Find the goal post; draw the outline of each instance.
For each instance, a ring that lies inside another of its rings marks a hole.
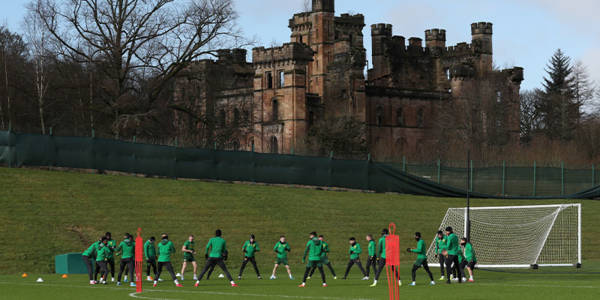
[[[556,204],[549,205],[508,206],[488,207],[471,207],[469,213],[471,242],[475,251],[479,268],[521,268],[555,266],[581,266],[581,204]],[[459,238],[465,236],[467,228],[467,208],[449,208],[439,228],[443,231],[450,225]],[[428,259],[430,263],[438,263],[435,245],[433,241],[428,250]]]

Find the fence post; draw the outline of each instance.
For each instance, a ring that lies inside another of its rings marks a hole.
[[[441,161],[438,157],[437,164],[437,183],[440,184],[441,182]]]
[[[596,186],[595,185],[595,166],[593,163],[592,168],[592,187]]]
[[[177,147],[178,147],[178,137],[175,137],[174,146]]]
[[[406,158],[404,155],[402,158],[402,171],[405,172],[407,171],[406,166]]]
[[[473,192],[473,160],[470,160],[470,171],[469,169],[470,174],[469,191],[472,192]]]
[[[291,150],[291,155],[294,155],[294,147],[292,147]]]
[[[507,161],[503,160],[502,169],[502,196],[505,196],[505,188],[506,170],[506,162]]]
[[[254,154],[255,151],[255,146],[253,142],[251,145],[251,149]]]
[[[214,145],[214,149],[216,152],[217,148],[217,143],[215,140]]]
[[[133,139],[133,143],[136,143],[136,137],[134,134]]]
[[[565,192],[565,186],[564,169],[564,161],[561,161],[561,196],[564,196]]]
[[[91,135],[92,138],[95,138],[95,129],[92,128]]]
[[[535,198],[536,194],[536,161],[534,161],[533,164],[533,195]]]
[[[49,135],[52,136],[53,134],[53,129],[52,125],[49,129]]]
[[[370,162],[372,158],[371,157],[371,153],[368,153],[367,160]]]

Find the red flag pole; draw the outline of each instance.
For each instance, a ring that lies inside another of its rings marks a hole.
[[[138,228],[137,232],[137,236],[135,242],[135,263],[136,285],[136,292],[141,294],[142,290],[142,284],[143,280],[142,279],[143,257],[143,240],[141,236],[141,228]]]
[[[390,300],[399,300],[399,283],[400,253],[400,249],[399,236],[395,234],[396,229],[396,225],[393,223],[389,223],[389,233],[386,239],[386,267],[388,279],[388,283],[389,297]]]

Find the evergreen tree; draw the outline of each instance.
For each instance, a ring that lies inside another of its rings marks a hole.
[[[536,108],[541,120],[541,128],[550,139],[569,140],[573,138],[574,132],[581,117],[580,109],[581,105],[576,98],[573,74],[573,69],[570,58],[558,49],[551,58],[546,70],[548,76],[544,78],[543,85],[544,89],[540,99],[537,103]]]

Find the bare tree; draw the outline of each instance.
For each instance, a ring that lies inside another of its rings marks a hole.
[[[583,110],[584,114],[593,108],[593,104],[591,100],[593,99],[596,92],[595,87],[593,81],[591,81],[587,68],[581,61],[577,61],[573,66],[571,75],[573,82],[573,92],[574,102],[578,104]]]
[[[11,79],[15,79],[22,70],[24,61],[26,47],[20,35],[11,32],[6,28],[0,25],[0,59],[2,62],[3,84],[6,96],[6,112],[3,111],[1,103],[0,106],[0,119],[2,128],[6,128],[4,116],[6,114],[8,126],[14,125],[13,120],[13,114],[11,94],[11,86],[14,87],[16,80],[10,81]]]
[[[130,117],[139,118],[151,116],[157,109],[154,105],[162,90],[169,84],[171,79],[191,61],[201,56],[214,54],[214,51],[228,42],[239,42],[240,37],[235,27],[236,14],[233,10],[232,0],[38,0],[34,0],[30,9],[38,15],[46,29],[61,45],[61,55],[83,62],[91,62],[99,66],[106,78],[101,82],[103,93],[107,96],[103,100],[114,116],[113,134],[118,137],[119,133],[119,123]],[[138,84],[139,80],[152,82],[142,90]]]
[[[539,129],[540,117],[537,110],[536,111],[537,102],[540,99],[542,91],[538,90],[531,91],[525,91],[520,94],[520,128],[521,134],[520,138],[523,143],[529,143],[532,139],[535,131]]]
[[[47,45],[50,41],[49,33],[44,27],[42,21],[32,8],[30,9],[24,20],[24,37],[28,45],[29,54],[34,64],[34,83],[40,120],[40,126],[42,134],[46,134],[46,128],[44,116],[45,98],[49,83],[48,76],[48,62],[49,52],[47,49]],[[40,5],[41,0],[38,0],[29,5],[32,7],[32,4]]]

